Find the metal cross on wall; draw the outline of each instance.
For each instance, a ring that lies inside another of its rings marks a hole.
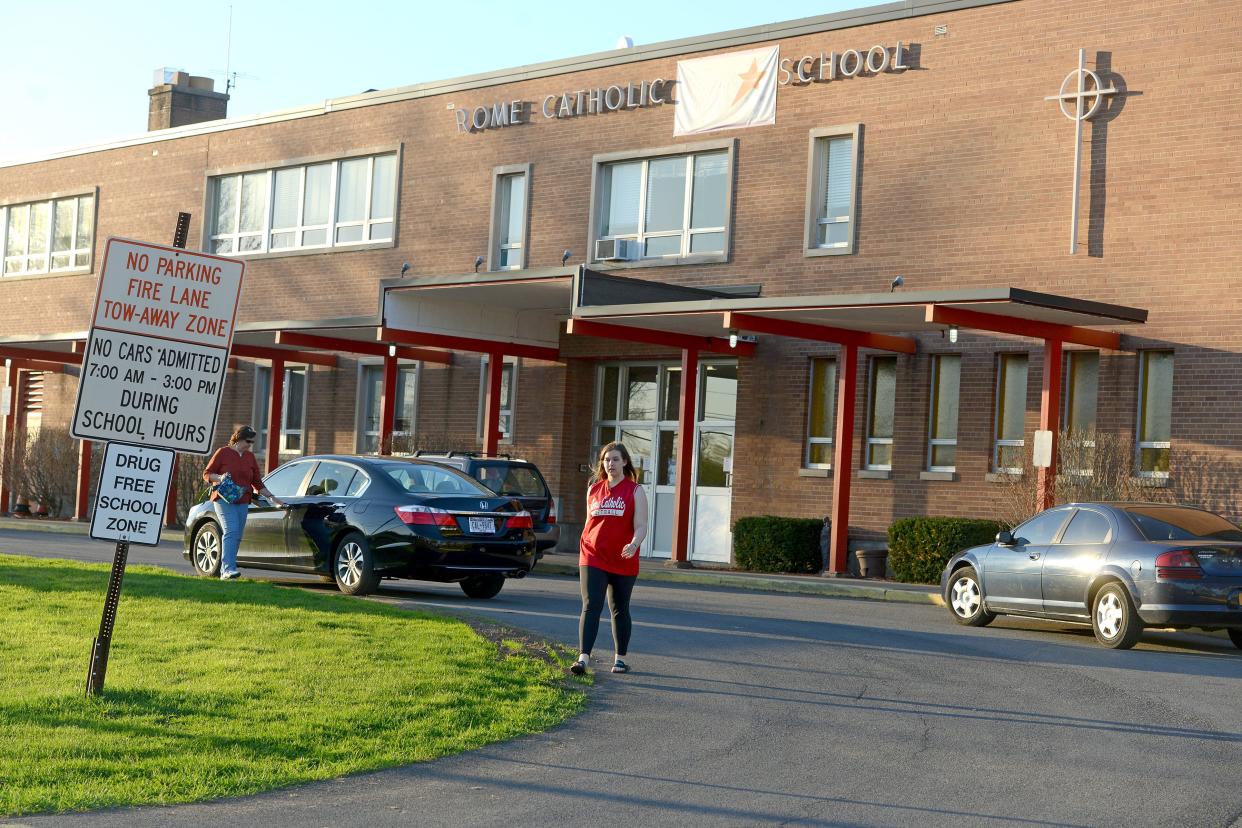
[[[1070,247],[1071,256],[1077,252],[1078,218],[1082,145],[1082,126],[1084,121],[1091,118],[1098,112],[1106,95],[1116,94],[1116,88],[1103,88],[1100,79],[1096,73],[1085,68],[1085,50],[1080,49],[1078,68],[1067,75],[1062,84],[1058,95],[1048,96],[1044,100],[1057,100],[1063,114],[1075,122],[1076,128]],[[1067,106],[1071,101],[1073,105],[1072,111]],[[1075,91],[1066,91],[1072,86]]]

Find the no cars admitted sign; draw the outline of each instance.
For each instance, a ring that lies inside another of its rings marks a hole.
[[[201,454],[208,454],[218,412],[245,265],[237,260],[111,237],[107,243],[87,349],[83,362],[71,433],[77,439],[124,442]]]

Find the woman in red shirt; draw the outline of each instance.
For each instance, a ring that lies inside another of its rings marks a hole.
[[[580,542],[580,590],[583,604],[579,632],[580,655],[571,668],[572,673],[581,674],[586,671],[598,629],[600,615],[606,595],[612,618],[612,631],[615,647],[614,673],[628,672],[629,668],[623,658],[627,655],[632,625],[629,610],[630,598],[639,570],[638,553],[647,531],[647,500],[625,446],[618,441],[603,446],[587,497],[587,518]]]
[[[222,551],[219,574],[221,579],[233,579],[239,576],[236,561],[248,513],[252,493],[257,492],[270,500],[275,506],[283,508],[284,504],[263,486],[260,469],[252,449],[258,434],[249,426],[242,426],[232,434],[229,445],[216,450],[203,473],[203,478],[213,486],[210,498],[222,531]],[[222,499],[215,487],[226,475],[242,490],[240,497],[231,503]]]

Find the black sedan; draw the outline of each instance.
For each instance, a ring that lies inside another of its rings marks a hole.
[[[962,551],[949,560],[941,579],[942,594],[954,620],[963,625],[984,626],[1000,614],[1034,617],[1091,626],[1100,644],[1121,649],[1135,646],[1144,627],[1226,629],[1233,643],[1242,649],[1242,529],[1215,513],[1189,507],[1146,503],[1074,503],[1046,510],[1010,531],[998,533],[995,543]]]
[[[374,592],[381,578],[406,578],[455,583],[471,598],[491,598],[500,592],[507,577],[525,577],[536,561],[532,517],[517,499],[499,496],[456,469],[412,459],[326,455],[301,458],[280,466],[264,479],[265,486],[286,505],[280,509],[257,495],[251,503],[237,561],[240,567],[316,573],[336,583],[342,592],[358,595]],[[210,502],[195,505],[187,516],[184,554],[200,575],[215,576],[219,574],[222,547],[220,527]]]

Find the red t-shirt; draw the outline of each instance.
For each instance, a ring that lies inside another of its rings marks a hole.
[[[623,558],[621,554],[623,548],[634,539],[635,494],[638,484],[627,478],[610,488],[606,478],[594,484],[588,490],[588,514],[580,542],[580,565],[590,566],[618,575],[637,575],[639,571],[639,557]]]
[[[204,478],[210,483],[209,474],[217,475],[230,474],[232,481],[244,490],[238,503],[251,503],[251,493],[261,491],[262,485],[261,481],[262,475],[253,452],[248,451],[241,455],[230,446],[222,446],[213,454],[204,472]],[[219,500],[217,493],[213,489],[210,500]]]

